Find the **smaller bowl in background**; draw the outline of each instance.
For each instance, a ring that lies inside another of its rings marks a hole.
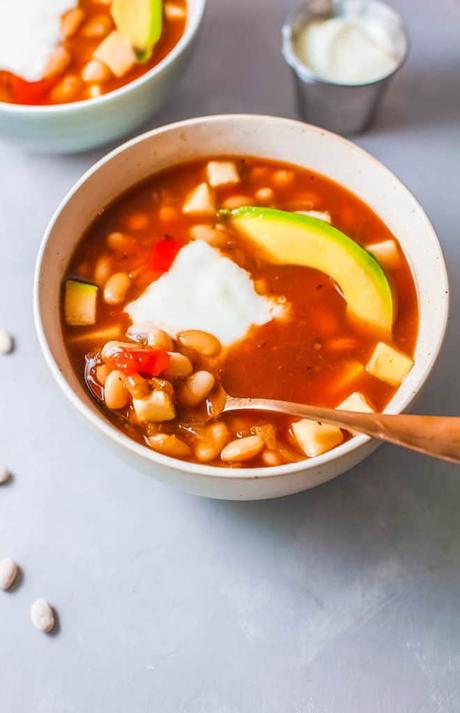
[[[156,65],[140,77],[113,91],[96,98],[64,104],[32,106],[0,102],[0,138],[17,143],[33,151],[53,153],[68,153],[86,150],[112,142],[134,130],[158,111],[172,95],[190,59],[193,47],[204,13],[206,0],[187,0],[187,19],[184,33],[168,55]]]
[[[407,56],[409,47],[408,37],[401,18],[395,10],[379,0],[340,0],[336,3],[329,0],[304,0],[302,4],[290,13],[282,29],[282,53],[294,76],[299,113],[308,122],[341,134],[349,135],[361,132],[371,123],[390,80],[402,66]],[[358,84],[336,83],[319,77],[298,57],[295,46],[299,30],[312,20],[327,19],[338,16],[351,19],[363,17],[383,26],[391,40],[397,62],[394,71],[376,80]]]

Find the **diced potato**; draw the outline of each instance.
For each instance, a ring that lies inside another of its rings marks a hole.
[[[207,165],[207,175],[209,183],[212,187],[218,187],[235,185],[240,182],[240,178],[236,164],[232,161],[210,161]]]
[[[213,192],[207,183],[201,183],[188,195],[182,209],[183,213],[193,215],[205,215],[214,216],[216,212],[215,198]]]
[[[159,390],[154,390],[148,397],[137,399],[133,399],[133,406],[139,422],[146,423],[151,422],[151,423],[171,420],[175,418],[175,408],[171,397],[167,392]]]
[[[134,65],[136,61],[136,57],[133,49],[128,39],[122,34],[116,30],[108,35],[99,45],[93,55],[94,59],[98,60],[106,65],[116,77],[122,77],[128,73]]]
[[[303,419],[292,424],[292,432],[301,450],[309,457],[315,457],[330,450],[341,443],[344,437],[340,428],[306,419]]]
[[[341,410],[365,413],[371,413],[375,411],[361,392],[354,392],[349,396],[340,404],[336,408],[337,410]]]
[[[390,269],[395,269],[400,266],[401,260],[399,252],[395,241],[389,239],[381,242],[372,244],[367,246],[367,250],[378,260],[382,267]]]
[[[332,223],[331,216],[328,211],[304,210],[298,210],[300,211],[295,211],[296,213],[307,216],[319,219],[330,224]]]
[[[366,366],[366,371],[371,375],[382,381],[395,387],[399,386],[406,377],[412,368],[414,363],[411,358],[399,351],[383,342],[379,342],[376,346]]]

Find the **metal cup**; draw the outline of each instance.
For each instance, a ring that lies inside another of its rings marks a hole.
[[[361,132],[368,127],[374,117],[383,94],[390,80],[400,68],[407,57],[409,45],[408,38],[401,17],[389,6],[378,0],[304,0],[303,4],[289,15],[282,29],[282,53],[293,72],[300,115],[308,122],[342,134],[353,134]],[[339,84],[317,77],[298,57],[295,50],[296,35],[303,26],[311,20],[326,19],[336,16],[351,18],[364,17],[382,25],[387,32],[393,45],[393,50],[398,63],[393,72],[377,80],[361,84]]]

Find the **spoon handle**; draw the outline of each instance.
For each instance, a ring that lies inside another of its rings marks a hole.
[[[356,431],[437,458],[460,464],[460,417],[453,417],[399,414],[395,415],[342,411],[276,400],[229,397],[224,411],[251,409],[283,413],[322,422],[352,431]]]

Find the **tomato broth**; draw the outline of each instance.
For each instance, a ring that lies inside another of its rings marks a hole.
[[[67,278],[97,288],[92,324],[66,324],[64,287],[63,292],[63,332],[69,356],[80,381],[88,387],[106,417],[129,436],[166,455],[223,466],[270,466],[294,461],[323,452],[352,436],[338,429],[306,435],[314,444],[304,444],[295,418],[251,412],[219,415],[209,422],[208,413],[218,414],[224,391],[233,395],[281,399],[336,408],[352,395],[358,394],[364,409],[383,410],[398,388],[394,376],[386,377],[368,366],[383,336],[351,319],[340,287],[325,273],[301,264],[272,264],[241,233],[218,209],[233,210],[246,205],[272,207],[292,214],[313,212],[313,219],[329,223],[365,248],[384,245],[391,250],[391,257],[382,252],[381,264],[391,286],[395,311],[392,333],[383,340],[392,357],[406,359],[409,370],[417,339],[418,320],[416,290],[411,271],[397,240],[385,224],[363,201],[335,182],[308,169],[257,158],[218,157],[212,161],[233,164],[239,182],[210,187],[206,180],[209,159],[178,165],[132,188],[101,213],[82,239],[68,266]],[[167,273],[180,251],[199,238],[250,274],[255,292],[275,305],[280,315],[260,325],[253,325],[244,337],[209,355],[174,334],[151,341],[146,333],[130,339],[125,335],[132,322],[124,308],[141,296],[150,284]],[[114,340],[141,349],[179,353],[191,362],[192,370],[169,379],[156,363],[147,374],[123,363],[118,378],[126,397],[110,402],[119,408],[109,408],[103,398],[109,373],[121,364],[104,356],[104,346]],[[157,391],[164,391],[174,411],[167,419],[143,420],[133,406]],[[215,213],[187,213],[187,199],[199,185],[211,192]],[[211,387],[199,404],[189,407],[184,384],[196,371],[212,375],[196,377],[196,383]],[[121,299],[115,304],[107,287],[113,275],[120,276]],[[237,440],[235,455],[231,446]]]

